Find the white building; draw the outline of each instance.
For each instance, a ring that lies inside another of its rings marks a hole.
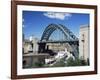
[[[23,50],[24,53],[28,53],[32,51],[33,51],[32,48],[32,42],[27,39],[23,41],[23,48],[24,52]]]
[[[33,48],[33,52],[38,52],[38,42],[39,40],[38,39],[34,37],[30,37],[31,39],[30,40],[32,41],[33,47],[32,45]]]
[[[81,28],[80,29],[79,42],[79,58],[85,60],[86,62],[89,58],[89,26],[87,25],[83,25],[79,27]]]
[[[35,52],[39,51],[38,50],[38,39],[33,37],[32,35],[29,39],[24,39],[23,43],[24,53]]]

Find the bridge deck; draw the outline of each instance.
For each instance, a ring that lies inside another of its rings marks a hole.
[[[40,41],[37,43],[75,43],[73,42],[77,43],[80,41]]]

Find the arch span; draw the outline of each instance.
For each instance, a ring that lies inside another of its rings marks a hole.
[[[61,24],[51,24],[47,26],[44,31],[41,38],[41,41],[48,41],[49,39],[49,38],[54,31],[58,29],[63,32],[63,33],[66,37],[66,41],[78,41],[78,39],[68,28]]]
[[[62,34],[64,34],[66,38],[65,41],[65,43],[68,43],[73,50],[72,49],[72,54],[76,56],[74,57],[78,57],[79,51],[78,53],[78,49],[79,43],[78,45],[79,41],[78,39],[68,28],[61,24],[49,24],[45,29],[42,35],[41,39],[39,43],[39,53],[42,53],[47,52],[48,49],[47,49],[46,45],[49,41],[49,39],[51,35],[55,30],[59,29],[61,32],[62,30]],[[64,43],[64,41],[54,41],[54,43],[58,42],[59,43]],[[50,41],[50,43],[51,43],[51,42]],[[51,52],[50,51],[50,53],[51,53]]]

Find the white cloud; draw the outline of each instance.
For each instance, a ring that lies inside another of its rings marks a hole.
[[[22,20],[22,27],[24,28],[25,27],[24,22],[24,17]]]
[[[25,26],[26,25],[22,25],[23,29]]]
[[[73,15],[71,13],[59,12],[47,12],[43,14],[45,16],[49,18],[56,19],[65,20],[63,19],[68,19]]]

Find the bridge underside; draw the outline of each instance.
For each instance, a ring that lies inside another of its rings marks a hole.
[[[37,43],[67,43],[72,44],[79,45],[79,41],[41,41]]]

